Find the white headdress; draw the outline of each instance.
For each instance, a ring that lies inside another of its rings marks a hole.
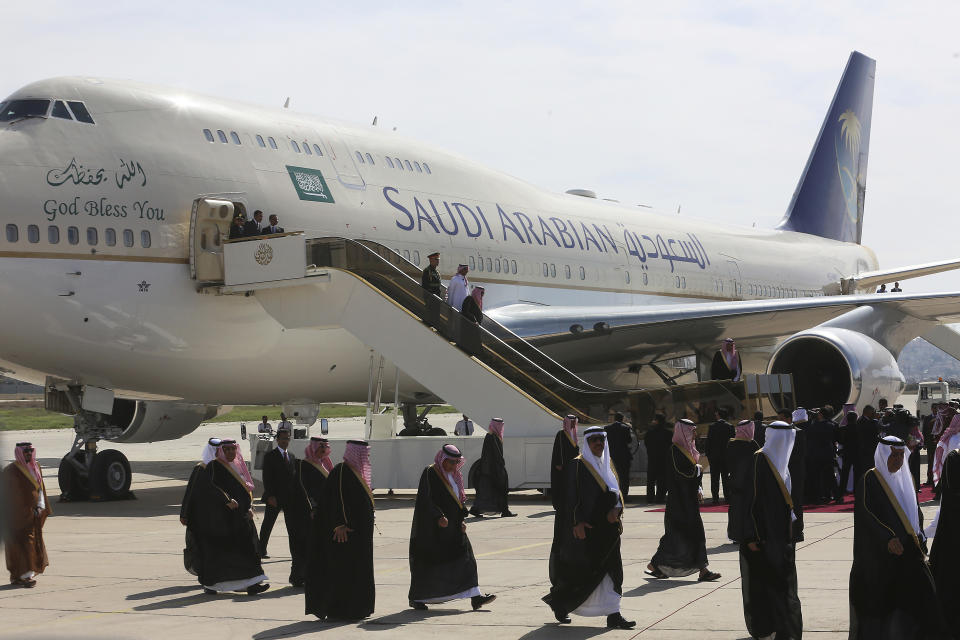
[[[890,488],[907,518],[913,530],[911,534],[920,532],[917,496],[911,473],[905,457],[900,469],[893,473],[889,472],[887,461],[894,449],[904,449],[905,443],[898,437],[886,436],[879,441],[874,455],[875,468]]]

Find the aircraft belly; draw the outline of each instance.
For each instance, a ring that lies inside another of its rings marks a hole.
[[[0,361],[11,363],[10,369],[71,379],[125,391],[216,404],[271,403],[293,398],[307,398],[322,401],[365,401],[368,386],[369,350],[341,328],[283,330],[253,298],[197,294],[184,265],[19,259],[0,259],[5,278],[0,284]],[[401,387],[404,394],[426,391],[401,374]],[[384,372],[384,390],[394,387],[395,368],[387,365]]]

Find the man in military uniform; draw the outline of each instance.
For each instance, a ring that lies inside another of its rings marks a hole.
[[[422,272],[421,284],[424,290],[424,295],[425,311],[423,319],[427,324],[435,327],[439,327],[440,313],[440,303],[443,299],[442,287],[440,274],[437,269],[440,255],[438,251],[428,255],[429,264]]]

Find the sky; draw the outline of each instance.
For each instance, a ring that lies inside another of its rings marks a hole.
[[[851,50],[878,60],[862,242],[876,250],[882,269],[960,257],[960,248],[948,240],[960,203],[954,186],[960,130],[956,124],[960,95],[960,4],[924,2],[642,2],[638,1],[468,2],[245,2],[50,2],[6,5],[0,31],[5,63],[0,79],[0,96],[42,77],[88,75],[158,83],[251,103],[279,107],[288,96],[293,110],[368,125],[376,115],[380,125],[457,153],[555,192],[584,187],[624,203],[648,205],[675,215],[749,226],[772,227],[783,217]],[[959,290],[960,272],[905,282],[904,292]]]

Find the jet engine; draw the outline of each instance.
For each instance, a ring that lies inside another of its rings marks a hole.
[[[218,406],[190,404],[164,401],[147,401],[119,399],[114,401],[114,410],[111,421],[114,425],[124,427],[122,432],[117,436],[109,439],[116,442],[152,442],[177,439],[193,431],[204,421],[217,416]]]
[[[892,404],[901,393],[905,385],[905,380],[892,353],[874,339],[854,330],[832,327],[815,327],[791,336],[777,347],[769,361],[768,373],[793,374],[795,388],[794,405],[809,408],[830,404],[839,412],[844,404],[854,404],[861,410],[867,403],[876,406],[878,398],[888,398]]]

